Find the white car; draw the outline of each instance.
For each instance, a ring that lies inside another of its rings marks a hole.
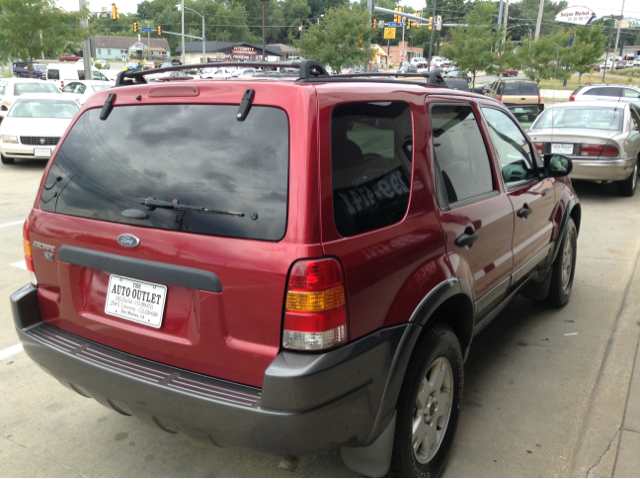
[[[102,69],[110,69],[110,63],[105,59],[96,59],[94,63],[95,64],[99,63],[101,65]]]
[[[221,67],[217,68],[205,68],[200,71],[202,71],[201,78],[207,78],[212,79],[216,78],[220,79],[221,78],[226,79],[231,77],[238,69],[234,67],[235,68],[225,67]]]
[[[231,76],[227,78],[234,79],[235,79],[243,77],[250,77],[254,75],[254,74],[258,72],[258,70],[254,68],[240,68],[233,72]]]
[[[5,78],[0,80],[0,120],[5,117],[9,109],[19,96],[23,94],[30,93],[57,94],[61,93],[60,89],[52,83],[47,81],[43,81],[39,79],[21,78]]]
[[[72,96],[65,94],[54,95],[46,94],[26,94],[21,96],[13,103],[0,127],[0,159],[3,164],[12,164],[17,159],[39,159],[48,160],[61,137],[80,108],[79,102]]]
[[[81,105],[94,93],[105,89],[112,88],[116,83],[112,81],[100,81],[96,80],[88,81],[84,80],[82,81],[74,81],[67,84],[62,90],[63,93],[68,93],[74,95],[78,100]]]

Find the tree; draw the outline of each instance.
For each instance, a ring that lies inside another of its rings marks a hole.
[[[501,40],[504,30],[502,26],[494,36],[494,41],[497,41],[494,51],[493,63],[486,68],[486,72],[489,74],[493,74],[500,75],[505,70],[513,67],[516,68],[519,66],[519,61],[518,56],[515,52],[515,45],[508,36],[503,44]]]
[[[521,40],[530,33],[534,34],[539,8],[540,0],[523,0],[517,3],[514,2],[509,5],[509,25],[514,27],[510,31],[513,40]],[[554,23],[554,19],[557,13],[568,6],[567,1],[563,0],[556,3],[549,0],[544,0],[543,13],[540,35],[545,35],[553,33],[562,28],[562,24]]]
[[[492,30],[493,15],[496,9],[496,4],[489,2],[476,2],[471,11],[463,18],[467,26],[455,26],[451,31],[451,42],[445,45],[441,51],[442,55],[456,62],[459,69],[471,73],[473,78],[473,85],[475,88],[475,78],[478,71],[485,70],[493,65],[495,57],[492,47],[498,41]]]
[[[301,56],[317,60],[323,64],[329,64],[333,69],[338,70],[345,66],[358,64],[371,60],[371,51],[365,46],[365,41],[372,33],[372,29],[369,24],[369,12],[356,4],[349,4],[326,10],[324,19],[319,25],[312,22],[296,43],[300,50]]]
[[[524,70],[527,77],[538,84],[542,80],[554,78],[563,79],[569,78],[571,71],[562,67],[569,62],[569,51],[568,42],[571,35],[565,31],[561,31],[554,34],[541,36],[535,41],[532,36],[525,37],[521,46],[518,51],[518,57],[520,60],[520,65]]]
[[[582,74],[590,71],[590,65],[598,61],[601,56],[605,53],[607,39],[603,32],[603,27],[577,26],[575,28],[573,41],[568,53],[569,64],[571,71],[579,73],[579,85],[580,83]]]
[[[88,36],[87,29],[80,26],[80,19],[87,15],[87,11],[82,11],[67,13],[56,8],[53,0],[31,0],[27,2],[23,0],[0,0],[0,9],[3,13],[0,17],[0,56],[5,57],[20,57],[28,60],[29,77],[32,77],[32,68],[33,59],[38,57],[45,47],[54,53],[60,53],[70,44],[77,44]]]

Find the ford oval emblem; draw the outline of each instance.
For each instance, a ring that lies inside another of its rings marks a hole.
[[[120,245],[124,247],[131,248],[138,246],[140,242],[140,240],[136,237],[130,234],[123,234],[119,236],[118,236],[117,240]]]

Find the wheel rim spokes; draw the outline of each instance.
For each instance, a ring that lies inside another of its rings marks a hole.
[[[430,461],[437,452],[444,438],[451,412],[453,400],[453,371],[449,362],[445,357],[439,357],[432,363],[421,383],[416,400],[412,425],[411,447],[418,462],[423,463]]]
[[[573,260],[573,247],[572,243],[571,238],[567,238],[565,244],[562,260],[562,277],[561,275],[563,291],[564,289],[565,293],[569,287],[571,275]]]

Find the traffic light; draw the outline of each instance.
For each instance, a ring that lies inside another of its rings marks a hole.
[[[406,30],[409,31],[411,29],[412,21],[409,19],[407,19],[406,26]]]
[[[89,14],[91,13],[87,14],[87,20],[90,21],[91,21],[91,14]]]
[[[433,30],[434,25],[433,24],[433,17],[429,17],[429,25],[428,29],[431,30]]]
[[[400,23],[400,18],[402,18],[398,15],[394,15],[394,23]],[[393,10],[396,11],[400,11],[399,7],[397,7]]]
[[[159,36],[162,35],[162,28],[161,26],[157,26],[157,33]]]
[[[420,28],[420,23],[422,22],[418,21],[414,23],[414,27],[418,28],[419,26]],[[415,13],[416,16],[421,17],[421,11],[419,11]]]
[[[373,19],[373,28],[376,29],[377,27],[377,19]]]
[[[139,23],[135,22],[133,24],[133,32],[136,33],[138,32],[138,24]]]
[[[114,2],[112,5],[112,18],[113,20],[117,20],[119,19],[119,15],[118,8]]]

